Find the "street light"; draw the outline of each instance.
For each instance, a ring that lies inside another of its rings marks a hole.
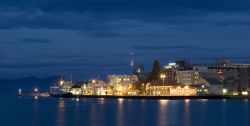
[[[164,81],[166,77],[166,75],[165,74],[161,74],[160,77],[161,79],[162,77],[163,83],[163,94],[165,94],[164,88],[166,87],[164,87],[165,85]]]
[[[38,88],[36,88],[35,87],[34,92],[38,92]]]
[[[60,86],[63,86],[64,82],[64,80],[61,80],[60,82]]]
[[[94,78],[92,81],[92,95],[95,95],[95,88],[96,80]]]
[[[166,75],[165,74],[161,74],[160,77],[161,79],[162,77],[163,83],[163,87],[164,85],[164,81],[166,77]]]

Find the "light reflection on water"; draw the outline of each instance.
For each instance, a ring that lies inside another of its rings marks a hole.
[[[64,100],[60,99],[61,100],[58,100],[57,114],[56,118],[57,116],[56,122],[57,126],[64,126],[65,124],[65,104]]]
[[[190,99],[185,99],[185,104],[184,108],[185,106],[184,111],[184,125],[186,126],[190,126],[190,106],[189,108],[190,103]]]
[[[168,122],[167,124],[168,118],[168,113],[167,115],[168,111],[168,100],[159,100],[159,116],[160,114],[159,119],[158,121],[160,126],[167,126]]]
[[[116,120],[116,125],[119,126],[123,126],[124,124],[123,120],[124,122],[123,118],[124,118],[123,114],[124,115],[123,109],[123,105],[124,99],[120,98],[116,100],[118,100],[118,107],[116,115],[117,119]]]
[[[24,126],[43,126],[47,125],[66,126],[82,126],[84,125],[89,126],[93,125],[116,126],[140,125],[147,126],[174,126],[178,125],[185,126],[191,126],[195,125],[210,126],[214,125],[223,126],[233,126],[237,125],[244,126],[249,126],[249,118],[250,114],[249,105],[249,100],[191,100],[144,100],[110,99],[79,99],[79,102],[74,99],[62,99],[40,98],[36,100],[33,98],[17,98],[15,101],[14,97],[12,100],[8,99],[4,103],[1,99],[0,109],[1,113],[0,117],[2,125],[18,126],[20,121]],[[11,121],[14,117],[17,121]],[[13,108],[10,112],[8,108]]]

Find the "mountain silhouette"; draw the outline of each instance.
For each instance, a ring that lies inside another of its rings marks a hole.
[[[30,93],[34,88],[38,88],[40,92],[48,92],[50,87],[59,81],[61,77],[59,76],[51,76],[49,77],[44,78],[32,77],[27,77],[15,79],[0,79],[0,94],[17,94],[18,90],[18,89],[22,89],[23,93]]]

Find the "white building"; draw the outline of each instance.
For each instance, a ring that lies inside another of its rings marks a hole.
[[[191,70],[187,70],[183,71],[178,71],[176,72],[177,82],[178,84],[191,85],[197,84],[197,82],[199,78],[199,73],[195,71]]]
[[[136,82],[138,82],[138,77],[135,75],[108,75],[108,85],[112,87],[113,87],[114,95],[127,95],[134,94],[134,92],[137,92],[133,90],[133,84]]]
[[[200,78],[199,83],[201,85],[205,85],[203,86],[208,87],[208,94],[213,95],[222,95],[223,93],[223,86],[221,82],[216,78]]]
[[[135,75],[108,75],[108,84],[111,85],[121,85],[134,84],[132,83],[138,82],[138,77]]]
[[[195,96],[197,95],[197,91],[195,87],[189,86],[185,85],[187,86],[179,86],[181,85],[177,86],[164,86],[162,85],[158,86],[152,85],[150,85],[146,87],[146,89],[147,95],[160,96]]]

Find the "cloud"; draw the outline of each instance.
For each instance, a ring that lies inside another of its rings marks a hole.
[[[81,32],[83,35],[88,36],[95,38],[101,38],[99,39],[106,38],[116,38],[125,37],[125,33],[123,33],[113,32],[108,30],[106,31],[89,31],[91,32],[85,31]]]
[[[185,45],[181,46],[148,46],[142,45],[140,46],[133,46],[132,48],[136,50],[159,50],[174,49],[193,49],[197,47]]]
[[[150,1],[152,0],[147,1],[139,0],[135,1],[119,0],[121,1],[107,0],[104,1],[100,0],[75,0],[71,1],[63,0],[59,2],[54,0],[49,0],[37,1],[29,0],[22,2],[16,0],[12,1],[0,1],[0,28],[3,29],[28,28],[35,29],[43,28],[54,29],[60,29],[84,31],[85,35],[98,38],[103,38],[124,37],[124,33],[122,31],[130,26],[136,30],[136,27],[146,27],[142,24],[149,24],[178,25],[210,24],[217,25],[249,25],[249,10],[250,2],[244,1],[238,2],[240,1],[229,0],[221,2],[216,0],[205,0],[201,1],[197,0],[185,1],[186,0],[166,1],[162,0]],[[123,20],[132,21],[124,23]],[[137,22],[137,24],[133,24],[133,22]]]
[[[85,62],[77,63],[69,63],[51,62],[47,62],[31,63],[23,62],[21,63],[0,63],[0,68],[15,69],[28,69],[32,68],[36,69],[41,68],[67,68],[67,67],[79,69],[82,68],[101,68],[105,67],[110,68],[114,68],[123,66],[127,66],[126,65],[117,63],[89,63]]]
[[[11,44],[9,45],[16,44],[15,42],[7,41],[0,41],[0,44],[6,44],[8,45]]]
[[[121,54],[123,53],[117,54],[119,53],[115,54],[85,54],[87,53],[83,54],[79,53],[73,54],[59,54],[53,53],[55,54],[44,54],[39,56],[42,58],[50,58],[55,60],[56,59],[61,60],[65,60],[74,59],[72,60],[81,59],[88,59],[88,60],[97,58],[98,59],[103,58],[107,59],[108,58],[112,58],[110,59],[114,58],[123,57],[128,57],[130,56],[129,52],[128,54]]]
[[[179,50],[186,51],[184,50],[188,51],[192,50],[194,52],[200,51],[199,52],[203,51],[211,53],[215,52],[219,53],[217,52],[224,52],[230,50],[227,48],[208,48],[196,46],[185,45],[175,46],[150,46],[142,45],[138,45],[136,46],[131,47],[135,50],[142,51],[143,51],[164,50],[176,50],[181,51]]]
[[[23,38],[18,40],[23,43],[33,44],[31,43],[35,44],[38,43],[36,44],[50,43],[51,42],[50,39],[40,38]]]

